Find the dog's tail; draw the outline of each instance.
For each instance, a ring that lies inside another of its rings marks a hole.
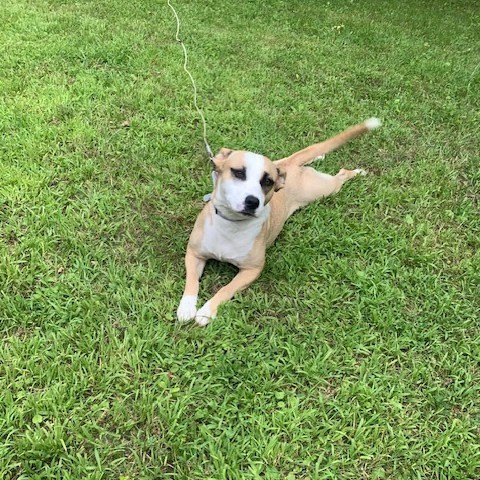
[[[293,165],[300,166],[308,164],[343,145],[344,144],[360,135],[377,128],[381,125],[381,121],[377,118],[371,118],[361,123],[353,126],[339,134],[334,136],[329,139],[317,144],[310,146],[283,159],[277,161],[274,163],[279,163],[286,167]]]

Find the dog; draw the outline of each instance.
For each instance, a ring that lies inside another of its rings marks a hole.
[[[177,312],[178,321],[184,322],[195,319],[198,325],[205,326],[216,316],[219,305],[229,300],[238,292],[249,286],[261,273],[265,263],[266,250],[276,239],[290,215],[298,209],[316,200],[339,192],[346,181],[365,172],[360,169],[350,170],[342,169],[334,176],[319,172],[307,165],[320,158],[352,139],[382,125],[378,118],[370,118],[325,141],[311,146],[280,160],[272,161],[262,155],[246,151],[238,151],[222,148],[214,158],[214,188],[210,199],[197,218],[188,243],[185,256],[186,284]],[[200,278],[208,258],[230,263],[239,268],[238,273],[231,282],[222,288],[197,311],[197,303]]]

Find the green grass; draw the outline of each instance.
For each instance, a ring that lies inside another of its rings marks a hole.
[[[183,254],[191,227],[210,186],[210,174],[179,46],[174,41],[175,23],[166,1],[2,0],[0,18],[0,478],[5,479],[384,479],[480,479],[480,222],[479,217],[480,81],[480,8],[475,1],[273,1],[193,0],[176,2],[214,149],[224,146],[249,149],[277,159],[375,114],[384,120],[383,128],[327,157],[317,168],[333,174],[340,168],[366,168],[371,175],[348,183],[338,196],[312,205],[292,217],[270,252],[262,277],[249,289],[221,308],[218,318],[205,329],[175,324],[175,310],[183,289]],[[233,269],[219,263],[208,266],[201,288],[202,301],[232,277]]]

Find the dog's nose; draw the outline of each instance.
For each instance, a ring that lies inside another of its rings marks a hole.
[[[258,208],[260,202],[258,198],[252,195],[248,195],[245,199],[245,208],[248,210],[254,210]]]

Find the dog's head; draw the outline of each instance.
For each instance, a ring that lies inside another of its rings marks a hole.
[[[273,162],[264,156],[246,151],[238,151],[222,148],[214,158],[216,180],[212,199],[216,208],[220,209],[223,214],[227,214],[230,218],[239,220],[251,217],[258,217],[271,199],[274,193],[284,186],[286,173],[275,166]]]

